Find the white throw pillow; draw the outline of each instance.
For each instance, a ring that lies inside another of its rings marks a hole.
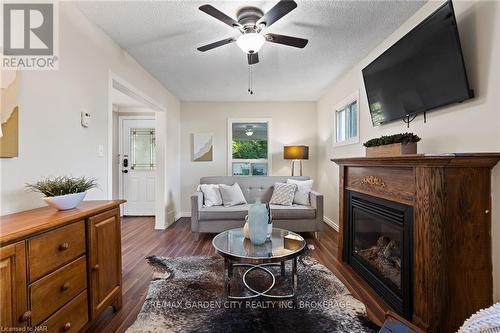
[[[204,206],[206,207],[219,206],[223,203],[221,194],[219,189],[219,185],[213,184],[203,184],[199,186],[199,190],[203,193],[204,201]]]
[[[247,203],[242,191],[238,183],[236,183],[231,186],[223,184],[219,185],[219,187],[222,198],[223,203],[225,207],[229,207]]]
[[[288,179],[287,182],[289,184],[293,184],[297,185],[297,190],[294,197],[293,203],[296,204],[310,206],[310,194],[313,184],[313,180],[300,181],[298,180]]]
[[[280,183],[275,183],[273,193],[269,204],[281,205],[286,206],[291,206],[293,203],[294,195],[297,187],[298,186],[294,184]]]

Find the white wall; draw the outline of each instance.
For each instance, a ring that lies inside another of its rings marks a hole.
[[[21,74],[20,87],[19,158],[1,159],[1,211],[2,215],[44,205],[40,195],[26,192],[23,185],[27,182],[32,182],[49,175],[61,175],[70,174],[76,176],[84,175],[98,178],[100,189],[90,191],[86,199],[105,199],[112,190],[107,188],[107,151],[104,157],[98,157],[98,145],[103,145],[106,151],[108,138],[107,119],[109,71],[113,72],[124,80],[131,83],[144,94],[161,105],[168,112],[164,118],[167,128],[167,152],[170,162],[167,166],[168,202],[165,203],[167,212],[173,212],[180,207],[179,152],[180,102],[101,30],[87,20],[71,2],[60,2],[60,28],[59,26],[60,64],[58,71],[26,71]],[[80,112],[83,107],[92,115],[90,128],[80,127]]]
[[[303,161],[304,175],[310,176],[315,180],[317,167],[316,162],[316,102],[286,102],[252,103],[182,102],[181,107],[181,167],[182,173],[181,186],[182,212],[190,212],[190,195],[195,191],[201,177],[227,175],[227,124],[228,118],[272,118],[271,136],[272,170],[272,175],[290,175],[290,161],[283,159],[283,145],[303,144],[310,146],[310,160]],[[192,133],[213,133],[214,157],[213,162],[192,162]]]
[[[408,130],[420,136],[422,140],[419,144],[419,153],[458,152],[473,152],[500,151],[500,81],[500,2],[467,2],[455,1],[454,3],[462,45],[471,87],[475,90],[476,98],[462,104],[451,106],[427,114],[427,124],[423,124],[422,116],[417,117]],[[441,2],[432,2],[427,3],[413,16],[333,86],[326,93],[318,102],[318,176],[319,190],[325,194],[325,215],[338,222],[338,167],[328,160],[333,157],[364,156],[364,149],[362,143],[377,136],[408,131],[404,122],[397,122],[378,127],[372,127],[361,73],[362,69],[395,42],[440,6]],[[360,144],[333,148],[331,143],[332,133],[331,118],[332,108],[348,95],[359,89],[360,95]],[[493,172],[493,248],[495,299],[500,301],[500,166],[496,166]]]

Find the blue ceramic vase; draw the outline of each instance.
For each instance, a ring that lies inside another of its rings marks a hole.
[[[265,205],[260,202],[260,199],[257,199],[255,203],[250,208],[248,214],[248,224],[251,243],[255,245],[259,245],[264,244],[267,238],[268,221],[269,217],[268,211]]]

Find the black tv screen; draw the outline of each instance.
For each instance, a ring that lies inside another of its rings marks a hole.
[[[446,105],[463,101],[473,97],[473,93],[469,86],[463,59],[461,47],[452,2],[448,1],[431,15],[366,67],[362,70],[372,121],[374,126],[396,120],[402,119]]]

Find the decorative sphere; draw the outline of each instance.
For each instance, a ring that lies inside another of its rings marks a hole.
[[[248,222],[247,222],[244,224],[243,231],[244,238],[249,239],[250,239],[250,235]]]

